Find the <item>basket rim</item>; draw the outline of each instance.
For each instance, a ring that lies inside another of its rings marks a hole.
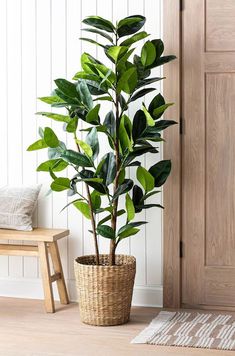
[[[110,266],[111,265],[103,265],[87,264],[79,262],[78,260],[84,258],[94,258],[95,260],[95,256],[94,254],[91,254],[87,255],[82,255],[75,258],[74,261],[75,264],[78,265],[86,267],[105,268],[116,268],[121,267],[127,265],[132,265],[136,263],[136,259],[135,257],[131,255],[121,254],[116,254],[115,257],[127,257],[127,263]],[[102,257],[106,257],[110,255],[106,254],[101,254],[98,256]]]

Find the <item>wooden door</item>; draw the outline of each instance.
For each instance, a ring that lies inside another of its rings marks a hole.
[[[184,125],[182,140],[182,236],[183,244],[182,273],[182,303],[193,306],[204,306],[235,307],[235,0],[184,0],[184,8],[182,14],[182,108]]]

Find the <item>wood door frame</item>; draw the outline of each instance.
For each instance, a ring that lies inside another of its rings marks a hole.
[[[180,251],[181,229],[181,143],[180,130],[181,106],[181,85],[180,81],[181,75],[181,20],[182,0],[164,0],[163,13],[165,54],[173,54],[177,56],[176,60],[164,66],[164,75],[166,78],[164,81],[164,95],[167,102],[174,102],[174,105],[167,110],[164,118],[173,119],[180,124],[172,127],[167,130],[164,136],[166,140],[164,147],[164,159],[172,159],[172,171],[164,189],[164,207],[165,205],[163,228],[164,233],[163,250],[163,303],[164,307],[178,308],[181,304],[181,272]]]

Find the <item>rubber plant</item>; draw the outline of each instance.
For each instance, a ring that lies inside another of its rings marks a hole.
[[[84,19],[83,24],[90,26],[82,31],[94,34],[108,43],[100,43],[90,38],[80,38],[104,49],[108,64],[102,63],[88,53],[82,53],[81,58],[81,71],[77,72],[71,82],[66,79],[55,79],[56,88],[50,96],[38,98],[53,108],[61,108],[66,109],[66,115],[50,112],[40,112],[36,114],[64,123],[64,130],[72,134],[75,144],[73,149],[67,148],[64,142],[60,141],[55,132],[49,127],[39,129],[40,139],[28,147],[28,151],[43,149],[48,149],[48,160],[40,164],[36,171],[48,171],[52,179],[51,190],[58,192],[67,190],[69,196],[75,196],[68,205],[73,204],[85,217],[91,221],[91,232],[94,240],[96,261],[99,265],[99,254],[98,235],[110,240],[109,265],[115,265],[115,250],[121,241],[139,232],[139,228],[146,221],[136,221],[136,216],[144,209],[150,209],[156,207],[163,208],[158,204],[148,204],[148,199],[155,194],[159,194],[159,189],[165,182],[171,170],[171,160],[161,160],[147,169],[138,159],[145,154],[158,154],[158,144],[163,141],[161,132],[177,122],[161,119],[165,111],[173,103],[166,103],[163,96],[159,93],[153,98],[148,107],[143,102],[133,117],[128,117],[128,108],[137,100],[156,90],[154,86],[149,86],[165,78],[151,76],[151,70],[175,59],[174,55],[163,55],[164,45],[161,39],[147,40],[148,35],[145,31],[141,31],[147,19],[139,14],[122,19],[115,25],[108,20],[97,16],[90,16]],[[100,143],[103,135],[106,136],[110,149],[103,157],[98,156]],[[112,103],[113,110],[107,112],[105,116],[99,114],[103,100]],[[65,170],[68,166],[72,166],[75,174],[70,178],[63,176],[58,176],[58,172]],[[138,184],[134,183],[126,174],[130,166],[135,170]],[[126,215],[126,223],[118,229],[118,216]],[[140,50],[139,55],[134,53],[137,42],[146,39]],[[121,195],[125,197],[125,209],[119,209]],[[78,124],[81,119],[86,123],[86,128],[78,130]],[[80,131],[85,131],[86,139],[82,140]],[[82,194],[82,182],[85,186],[86,194]],[[105,217],[97,218],[100,213],[106,213]]]

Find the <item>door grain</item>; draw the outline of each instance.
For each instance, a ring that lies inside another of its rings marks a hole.
[[[182,303],[193,306],[214,306],[235,307],[235,152],[235,0],[184,0],[184,10],[182,14],[182,108],[185,125],[185,129],[182,138],[182,238],[184,245],[184,256],[182,260]]]

